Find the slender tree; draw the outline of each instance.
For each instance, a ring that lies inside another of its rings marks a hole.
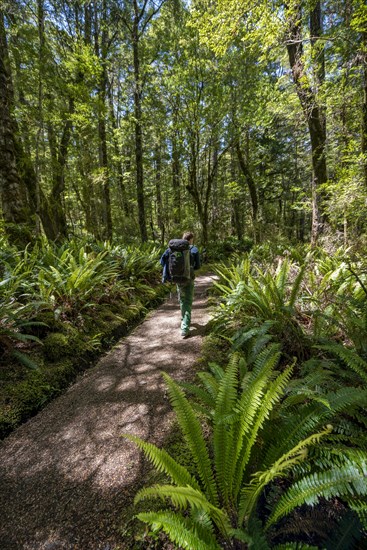
[[[10,67],[6,34],[4,12],[0,9],[0,187],[2,203],[2,212],[10,240],[19,244],[25,244],[29,238],[30,220],[30,210],[27,199],[26,189],[19,172],[19,166],[17,162],[17,128],[13,114],[14,102],[13,88]]]
[[[144,72],[142,65],[141,42],[153,18],[157,15],[166,0],[162,0],[156,4],[147,0],[140,2],[137,0],[126,0],[125,10],[122,14],[121,18],[128,33],[132,48],[133,66],[133,87],[135,139],[136,184],[138,209],[139,224],[141,239],[144,243],[148,239],[146,224],[144,182],[143,147],[143,113],[142,108],[143,96]]]

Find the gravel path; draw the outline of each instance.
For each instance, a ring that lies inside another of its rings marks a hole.
[[[188,371],[199,356],[204,330],[209,317],[206,300],[207,290],[212,281],[209,275],[197,277],[193,310],[191,334],[187,341],[179,338],[180,313],[175,295],[150,315],[130,335],[123,339],[93,368],[89,370],[61,396],[2,442],[0,448],[0,550],[57,550],[61,549],[86,550],[110,550],[127,548],[120,531],[123,511],[131,505],[136,489],[144,478],[147,465],[134,445],[119,436],[123,433],[131,433],[158,444],[167,436],[173,415],[166,397],[160,373],[162,369],[177,379],[185,379]]]

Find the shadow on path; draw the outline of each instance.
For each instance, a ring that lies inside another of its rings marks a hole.
[[[89,550],[107,550],[126,548],[119,532],[123,512],[131,505],[136,490],[143,482],[148,467],[135,446],[120,436],[124,433],[130,433],[159,444],[165,439],[173,418],[160,373],[164,370],[176,379],[185,379],[200,353],[202,338],[209,315],[206,305],[207,290],[212,282],[210,276],[200,276],[196,282],[196,295],[192,317],[193,322],[189,340],[179,339],[180,314],[177,300],[174,296],[153,313],[127,337],[123,339],[93,368],[89,370],[61,396],[7,438],[0,446],[0,497],[1,507],[0,550],[56,550],[60,549]]]

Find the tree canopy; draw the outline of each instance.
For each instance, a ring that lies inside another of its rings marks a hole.
[[[364,232],[367,177],[367,9],[363,0],[293,0],[289,2],[196,1],[164,0],[160,2],[132,0],[95,2],[86,0],[18,0],[14,2],[2,2],[0,14],[0,77],[2,82],[0,104],[0,188],[4,229],[11,243],[22,245],[42,235],[56,242],[74,236],[131,241],[161,241],[189,226],[199,234],[203,243],[232,236],[260,241],[264,236],[277,234],[314,243],[325,231],[339,232],[346,243]]]

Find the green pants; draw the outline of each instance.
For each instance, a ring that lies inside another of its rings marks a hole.
[[[177,284],[177,289],[181,312],[181,332],[187,334],[188,334],[190,328],[191,316],[191,312],[194,293],[194,282],[195,281],[191,280],[187,283],[183,284]]]

